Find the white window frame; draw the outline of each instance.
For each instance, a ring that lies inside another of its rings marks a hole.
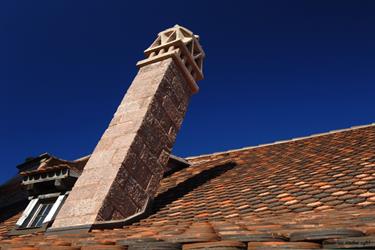
[[[57,214],[57,210],[58,210],[65,199],[66,198],[66,194],[62,195],[59,195],[59,196],[53,205],[51,209],[46,217],[43,222],[43,224],[49,222],[53,220]]]
[[[31,212],[34,208],[38,202],[39,200],[39,198],[35,198],[31,200],[28,205],[19,219],[16,223],[17,226],[22,226],[23,222],[28,218]]]
[[[28,205],[19,219],[16,223],[16,226],[21,227],[23,228],[21,229],[27,229],[31,228],[30,226],[33,222],[38,214],[41,208],[42,201],[48,198],[50,198],[57,197],[52,206],[52,207],[45,218],[44,219],[42,223],[44,224],[49,222],[53,220],[56,216],[56,213],[61,206],[67,195],[67,194],[52,194],[48,195],[41,195],[31,200],[30,201]],[[27,226],[22,227],[26,219],[30,217],[31,216],[32,216]],[[36,211],[32,214],[31,214],[34,210]]]

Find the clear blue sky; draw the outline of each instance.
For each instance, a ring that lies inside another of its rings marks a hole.
[[[187,156],[232,149],[375,122],[375,1],[278,1],[155,1],[23,1],[9,0],[0,2],[0,139],[1,164],[0,173],[0,183],[16,173],[15,166],[27,157],[49,152],[65,159],[74,159],[91,153],[137,71],[134,63],[143,58],[142,51],[149,46],[158,32],[177,23],[190,29],[201,36],[201,42],[208,56],[205,62],[205,79],[199,83],[201,90],[192,100],[188,113],[175,145],[174,154],[181,156]]]

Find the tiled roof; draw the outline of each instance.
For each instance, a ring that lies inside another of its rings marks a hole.
[[[163,179],[149,216],[140,221],[122,228],[107,230],[98,230],[82,235],[50,236],[36,235],[10,238],[4,234],[9,228],[8,220],[0,224],[0,236],[3,246],[24,246],[57,245],[88,249],[87,246],[102,245],[102,249],[125,249],[125,245],[132,245],[132,249],[147,249],[146,245],[154,245],[149,249],[181,249],[180,243],[184,249],[313,249],[324,247],[339,248],[365,246],[375,248],[375,215],[375,124],[365,126],[293,140],[202,156],[188,158],[191,166],[177,171]],[[145,241],[134,245],[134,239]],[[347,240],[333,240],[342,238]],[[160,242],[154,240],[165,240]]]

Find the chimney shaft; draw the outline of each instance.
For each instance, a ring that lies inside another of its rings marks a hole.
[[[188,103],[192,94],[198,91],[196,81],[202,79],[202,66],[204,53],[198,42],[198,37],[188,30],[177,25],[160,33],[154,43],[145,51],[146,59],[138,62],[139,71],[118,108],[111,122],[98,143],[92,155],[49,231],[51,232],[81,229],[89,230],[95,224],[124,221],[144,212],[147,205],[154,197],[160,182],[177,134],[187,109]]]

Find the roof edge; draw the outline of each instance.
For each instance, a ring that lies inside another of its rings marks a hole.
[[[310,135],[308,136],[298,137],[284,140],[276,141],[274,142],[261,144],[253,146],[249,146],[237,149],[228,150],[226,151],[222,151],[211,153],[194,156],[185,157],[186,160],[194,159],[202,157],[219,155],[222,154],[234,152],[243,151],[251,149],[264,147],[268,146],[281,144],[290,142],[303,140],[327,135],[343,132],[359,129],[364,128],[375,126],[375,122],[370,124],[353,126],[348,128],[333,130],[326,132],[319,133]]]

